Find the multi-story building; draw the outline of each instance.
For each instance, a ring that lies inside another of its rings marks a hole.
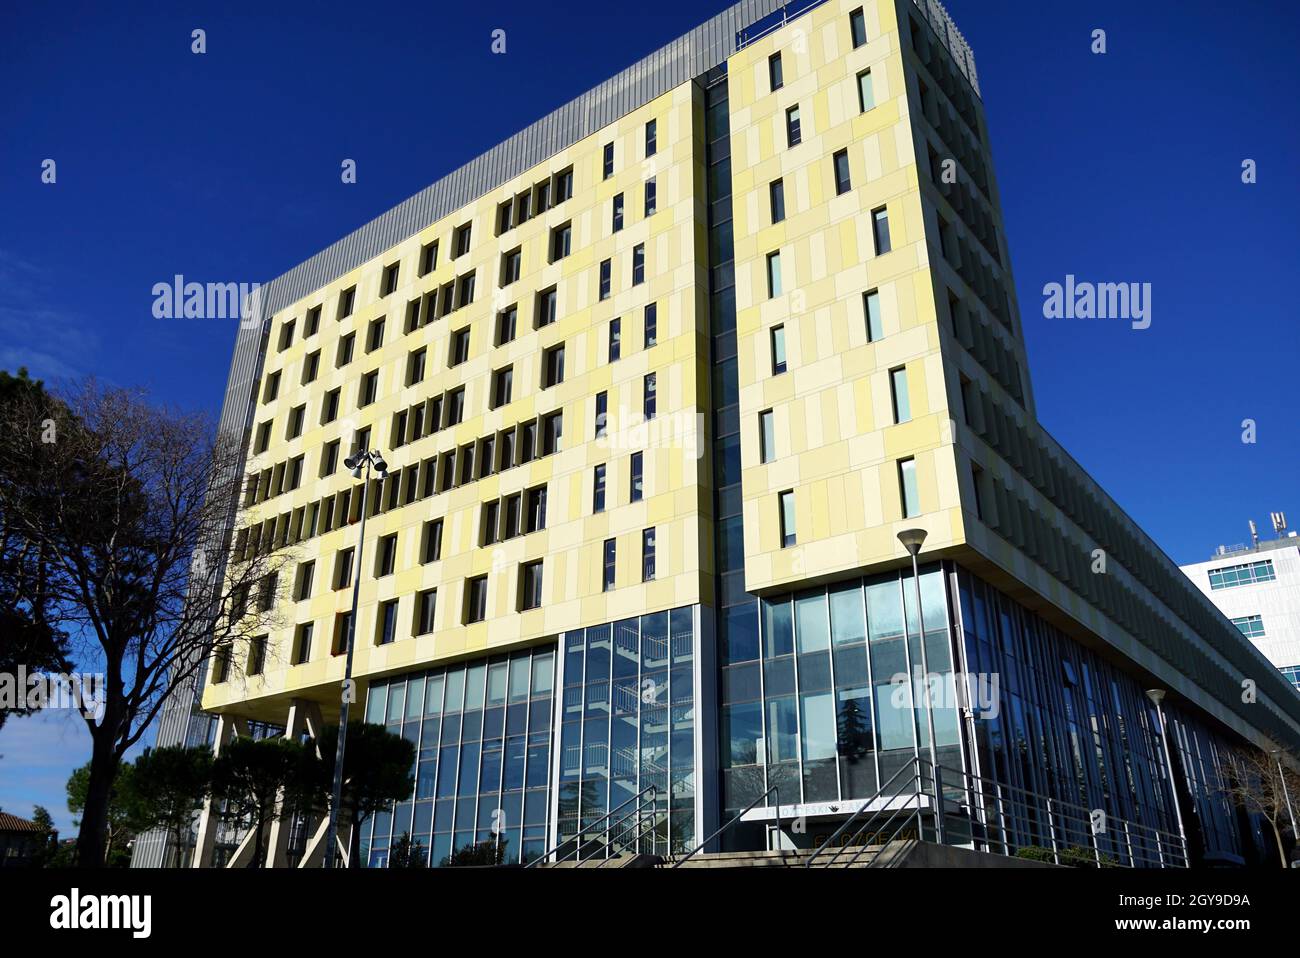
[[[1300,539],[1295,531],[1286,530],[1284,517],[1279,513],[1274,515],[1278,538],[1262,540],[1253,535],[1251,545],[1220,546],[1210,560],[1183,566],[1183,571],[1232,622],[1295,687],[1300,691]]]
[[[1008,848],[1049,842],[1040,821],[1054,806],[1110,816],[1107,830],[1055,823],[1057,838],[1129,861],[1173,861],[1166,837],[1187,830],[1190,855],[1250,858],[1252,837],[1218,790],[1232,748],[1300,743],[1300,698],[1038,422],[973,55],[941,5],[931,0],[744,0],[474,160],[263,288],[259,323],[239,334],[222,421],[247,436],[247,493],[232,511],[232,563],[258,549],[291,547],[297,559],[278,590],[284,626],[212,663],[201,706],[219,717],[218,741],[249,720],[284,727],[290,736],[338,714],[353,577],[361,577],[354,657],[365,717],[412,739],[419,752],[412,798],[364,825],[364,857],[378,865],[399,836],[414,835],[435,861],[479,839],[502,839],[509,860],[529,860],[615,810],[651,802],[655,849],[688,849],[739,814],[718,842],[728,847],[809,846],[935,757],[955,811]],[[356,561],[362,489],[341,462],[359,448],[380,449],[390,469],[369,488],[364,560]],[[907,678],[922,665],[941,679],[930,711]],[[923,529],[919,591],[898,532]],[[1019,811],[988,809],[989,785]],[[1243,702],[1242,678],[1257,681],[1257,696]]]

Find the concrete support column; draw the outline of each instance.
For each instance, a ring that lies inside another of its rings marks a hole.
[[[191,866],[196,868],[211,867],[217,830],[220,824],[219,816],[213,806],[213,801],[210,797],[205,803],[201,812]],[[213,749],[214,756],[219,758],[223,746],[238,735],[248,736],[249,732],[246,720],[237,716],[219,715]]]
[[[322,723],[321,712],[317,702],[296,698],[291,701],[285,725],[285,738],[297,742],[305,732],[314,742],[318,740]],[[288,854],[288,844],[292,825],[291,816],[284,815],[283,804],[283,794],[280,795],[271,824],[268,844],[266,866],[273,868],[289,867]]]

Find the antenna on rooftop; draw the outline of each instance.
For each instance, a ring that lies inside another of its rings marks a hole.
[[[1275,535],[1279,538],[1285,537],[1287,527],[1287,523],[1285,513],[1279,511],[1270,513],[1270,518]]]

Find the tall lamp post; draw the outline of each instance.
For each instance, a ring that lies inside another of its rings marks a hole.
[[[929,753],[933,780],[936,786],[936,834],[940,845],[944,840],[944,818],[943,797],[939,792],[939,777],[935,739],[935,727],[930,692],[930,675],[926,645],[922,600],[919,579],[918,554],[927,536],[926,530],[917,528],[900,531],[896,536],[911,556],[918,616],[919,641],[923,679],[924,701],[927,724]]]
[[[365,526],[368,508],[368,492],[372,471],[381,482],[387,475],[387,464],[378,451],[362,450],[346,458],[344,463],[355,479],[364,476],[360,511],[361,521],[355,561],[353,565],[353,584],[351,610],[348,626],[344,678],[342,688],[340,721],[338,731],[324,863],[325,868],[334,868],[337,851],[337,831],[339,810],[342,798],[343,770],[351,691],[351,684],[360,583],[362,575]]]
[[[1182,816],[1167,727],[1162,705],[1167,690],[1157,688],[1145,691],[1148,699],[1155,705],[1162,744],[1164,749],[1173,805],[1175,812],[1184,858],[1184,866],[1190,866],[1186,833]]]

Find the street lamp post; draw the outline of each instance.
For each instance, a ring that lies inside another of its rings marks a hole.
[[[1184,866],[1190,866],[1185,828],[1182,816],[1167,727],[1162,705],[1166,693],[1165,689],[1151,689],[1146,692],[1147,697],[1156,707],[1158,723],[1165,756],[1171,791],[1171,797],[1175,812],[1184,858]]]
[[[351,611],[348,624],[344,679],[342,687],[341,710],[338,731],[324,863],[325,869],[334,868],[337,851],[337,837],[338,817],[342,797],[343,769],[351,692],[356,623],[358,614],[359,588],[362,575],[365,526],[368,507],[368,491],[372,469],[381,482],[387,475],[387,464],[378,451],[361,450],[346,459],[344,463],[355,478],[361,478],[364,470],[365,480],[363,484],[360,512],[361,520],[355,561],[352,568],[353,584]]]
[[[927,723],[928,745],[932,775],[936,794],[936,836],[940,845],[944,842],[944,818],[943,797],[938,786],[939,778],[935,740],[935,729],[930,690],[930,675],[927,656],[922,599],[919,580],[918,554],[927,536],[926,530],[917,528],[900,531],[897,537],[911,556],[918,616],[918,624],[925,711]]]

